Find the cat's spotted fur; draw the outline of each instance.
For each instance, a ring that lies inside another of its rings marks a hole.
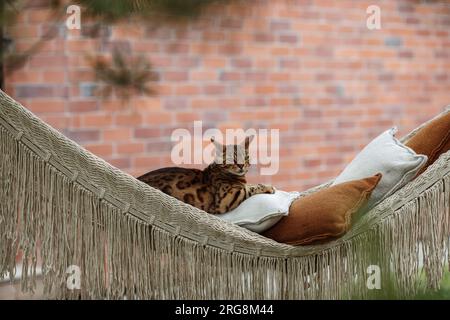
[[[275,189],[271,186],[260,184],[254,185],[246,183],[245,175],[249,167],[249,145],[253,136],[245,139],[244,145],[232,145],[224,146],[217,142],[211,139],[216,148],[216,157],[215,161],[203,170],[174,167],[159,169],[140,176],[138,179],[180,200],[212,214],[218,214],[227,212],[235,208],[246,199],[255,194],[268,193],[273,193]]]

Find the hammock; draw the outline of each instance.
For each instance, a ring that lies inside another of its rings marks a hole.
[[[367,286],[367,267],[378,264],[381,271],[381,286],[392,284],[392,275],[395,289],[405,295],[419,292],[425,286],[437,290],[449,257],[450,152],[443,155],[420,176],[370,211],[342,238],[323,245],[296,247],[279,243],[232,224],[175,199],[141,182],[103,161],[50,127],[0,90],[0,279],[8,275],[14,278],[17,253],[22,252],[22,291],[32,291],[36,285],[36,268],[39,260],[42,264],[44,294],[51,298],[114,299],[126,298],[137,299],[335,299],[355,297],[369,297],[371,293]],[[81,273],[81,289],[68,290],[69,266],[77,266]],[[327,187],[330,182],[300,194],[305,195]],[[415,134],[415,130],[403,140]]]

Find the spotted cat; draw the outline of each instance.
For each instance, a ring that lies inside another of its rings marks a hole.
[[[203,170],[175,167],[163,168],[149,172],[137,178],[155,188],[182,201],[212,214],[219,214],[227,212],[235,208],[246,199],[255,194],[268,193],[274,193],[274,189],[272,186],[260,184],[247,184],[245,177],[250,165],[249,158],[249,146],[254,136],[248,136],[242,144],[236,145],[223,145],[212,138],[210,139],[214,144],[216,152],[214,162]]]

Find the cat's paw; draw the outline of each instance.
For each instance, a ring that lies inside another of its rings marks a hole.
[[[275,193],[275,188],[273,186],[269,185],[261,185],[262,189],[262,192],[267,194],[271,194]]]

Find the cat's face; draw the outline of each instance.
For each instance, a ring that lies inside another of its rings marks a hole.
[[[218,165],[225,171],[231,174],[241,176],[245,175],[248,171],[250,166],[249,151],[249,146],[251,141],[253,140],[254,136],[246,137],[244,142],[240,144],[236,145],[223,145],[212,138],[211,139],[215,146],[216,153],[214,162]]]

